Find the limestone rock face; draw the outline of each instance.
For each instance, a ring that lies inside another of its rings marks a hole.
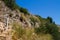
[[[0,22],[0,40],[11,40],[11,34],[10,31],[11,33],[11,28],[10,27],[6,27],[4,23],[2,22]]]
[[[0,40],[12,40],[12,38],[11,38],[12,36],[11,36],[11,30],[12,30],[12,28],[11,25],[10,25],[7,27],[7,17],[9,17],[9,15],[8,14],[12,12],[7,6],[5,6],[4,2],[0,0]],[[10,20],[10,19],[9,20]],[[9,22],[10,22],[10,21]]]
[[[11,35],[12,28],[12,24],[14,21],[20,23],[22,27],[34,27],[33,24],[34,24],[31,20],[30,17],[34,16],[33,15],[24,15],[24,13],[20,12],[18,9],[14,10],[9,9],[2,0],[0,0],[0,40],[12,40],[12,33]],[[37,27],[39,27],[40,23],[41,22],[35,22],[35,25]],[[30,23],[32,22],[32,24]],[[34,18],[35,18],[36,17],[34,17]]]

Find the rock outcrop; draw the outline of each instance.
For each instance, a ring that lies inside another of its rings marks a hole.
[[[12,11],[10,8],[8,8],[2,0],[0,0],[0,40],[12,40],[11,36],[12,37],[11,33],[12,27],[13,26],[11,26],[14,21],[20,23],[21,23],[22,27],[35,27],[33,26],[39,27],[40,23],[38,18],[36,16],[29,14],[31,15],[25,15],[22,13],[17,9]],[[31,20],[30,17],[36,18],[37,19],[37,23],[36,21],[34,26],[34,24]]]

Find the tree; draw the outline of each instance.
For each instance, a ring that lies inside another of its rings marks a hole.
[[[51,17],[47,17],[47,21],[48,19],[50,23],[53,23],[53,21]]]

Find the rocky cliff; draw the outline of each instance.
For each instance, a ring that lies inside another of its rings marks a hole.
[[[36,16],[29,14],[31,15],[26,15],[18,10],[19,9],[13,10],[12,10],[8,7],[6,5],[4,2],[5,1],[0,0],[0,40],[12,40],[11,37],[12,24],[14,22],[20,23],[24,29],[24,27],[39,27],[40,23],[40,21]],[[31,18],[32,17],[37,20],[36,21],[35,23],[31,21],[30,17]]]
[[[43,18],[41,16],[37,15],[33,15],[28,12],[29,11],[24,8],[19,6],[15,3],[15,0],[0,0],[0,40],[58,40],[56,39],[60,40],[60,35],[59,37],[60,33],[58,31],[58,27],[57,26],[51,17]]]

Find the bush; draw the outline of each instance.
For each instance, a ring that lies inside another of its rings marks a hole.
[[[28,14],[29,16],[28,10],[24,8],[21,7],[19,10],[21,10],[19,11],[25,14]]]
[[[39,26],[41,27],[35,28],[35,33],[39,34],[42,33],[46,34],[47,32],[47,28],[43,25]]]
[[[38,15],[34,15],[37,17],[41,20],[42,20],[42,17]]]
[[[52,35],[54,40],[58,40],[58,28],[56,24],[50,23],[49,25],[47,22],[46,26],[48,30],[47,30],[49,34],[51,34]]]
[[[15,0],[3,0],[6,5],[7,6],[11,9],[13,9],[11,10],[15,9],[19,7],[15,2]]]
[[[58,40],[60,40],[60,31],[58,34]]]
[[[36,28],[35,29],[35,33],[40,34],[40,33],[51,34],[52,35],[54,40],[59,40],[60,37],[59,36],[58,28],[56,24],[54,23],[53,22],[50,18],[48,19],[51,21],[47,21],[45,24],[41,24],[40,27]]]
[[[53,23],[53,21],[51,17],[47,17],[47,20],[51,23]]]

